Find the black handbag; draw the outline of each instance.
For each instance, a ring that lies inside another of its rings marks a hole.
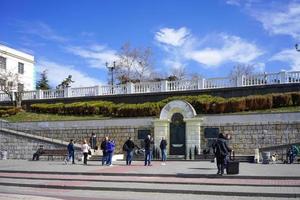
[[[89,149],[88,151],[88,155],[91,155],[92,153]]]

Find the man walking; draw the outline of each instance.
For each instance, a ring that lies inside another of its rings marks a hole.
[[[145,155],[145,161],[144,166],[148,166],[146,165],[150,166],[151,165],[152,153],[154,143],[153,140],[150,135],[147,135],[147,136],[144,141]]]
[[[220,133],[218,137],[218,138],[213,145],[214,154],[215,154],[217,162],[217,166],[218,170],[217,174],[222,175],[224,174],[225,162],[226,162],[225,159],[226,159],[228,155],[231,150],[227,145],[226,143],[226,139],[222,133]]]
[[[162,165],[165,165],[165,162],[167,158],[167,147],[166,149],[167,145],[167,140],[166,142],[165,137],[162,137],[162,139],[160,143],[161,154],[162,158],[161,156]]]
[[[75,153],[73,139],[71,139],[67,147],[68,153],[67,160],[66,158],[65,162],[67,165],[67,161],[68,163],[72,157],[72,164],[75,164]]]

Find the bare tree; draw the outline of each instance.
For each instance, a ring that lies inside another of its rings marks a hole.
[[[1,71],[0,74],[0,87],[1,91],[8,95],[13,105],[17,107],[21,107],[23,92],[24,94],[24,86],[21,82],[19,75],[15,73],[3,71]]]
[[[171,72],[171,76],[168,77],[176,77],[177,80],[182,80],[186,78],[187,78],[187,74],[185,68],[173,68],[173,70]]]
[[[135,82],[149,80],[153,71],[152,56],[152,52],[151,48],[138,48],[132,47],[130,43],[125,43],[121,48],[120,52],[118,56],[119,58],[117,62],[116,69],[115,68],[116,77],[122,85],[122,83],[125,83],[131,81]]]
[[[229,75],[232,79],[237,79],[235,78],[239,77],[243,75],[247,75],[246,76],[254,74],[254,65],[246,64],[237,64],[239,65],[235,65],[231,71]]]

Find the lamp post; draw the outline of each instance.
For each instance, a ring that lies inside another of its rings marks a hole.
[[[108,61],[107,63],[106,61],[106,66],[108,69],[110,73],[111,71],[111,83],[112,95],[114,92],[114,87],[113,89],[114,83],[114,79],[113,74],[114,70],[116,67],[116,63],[114,60],[113,65],[109,65]]]
[[[295,44],[295,47],[296,51],[300,52],[300,46],[297,44]]]

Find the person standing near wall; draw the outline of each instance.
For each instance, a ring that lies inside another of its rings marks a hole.
[[[153,148],[154,144],[153,138],[151,138],[151,135],[147,135],[147,136],[144,141],[145,155],[145,161],[144,166],[148,166],[146,165],[150,166],[151,165],[152,153]]]
[[[115,148],[115,142],[113,140],[109,140],[106,144],[107,152],[108,159],[107,164],[108,166],[112,166],[112,159]]]
[[[67,157],[65,161],[66,165],[67,163],[68,162],[69,162],[72,157],[72,164],[75,164],[75,153],[73,139],[71,139],[67,147],[68,153]]]
[[[165,162],[167,158],[167,140],[166,142],[165,137],[162,137],[160,144],[161,153],[162,159],[161,157],[162,165],[165,165]]]
[[[218,136],[218,138],[215,142],[212,147],[213,147],[214,153],[216,157],[217,162],[217,166],[218,170],[217,174],[222,175],[224,174],[225,163],[225,159],[226,159],[228,155],[231,150],[227,145],[226,143],[226,139],[222,133],[221,132]]]
[[[137,146],[137,144],[136,146],[134,142],[133,142],[131,137],[129,137],[127,141],[124,143],[123,147],[123,151],[126,151],[126,165],[131,165],[131,164],[133,157],[133,152],[135,147],[139,148]]]
[[[84,165],[87,165],[87,161],[88,153],[90,149],[90,147],[87,143],[85,139],[83,142],[82,149],[82,150],[84,157],[84,162],[83,160]]]
[[[107,147],[108,137],[106,136],[102,142],[100,146],[101,149],[103,153],[102,158],[102,166],[107,164],[107,159],[108,161],[107,156],[108,158],[107,153]]]

